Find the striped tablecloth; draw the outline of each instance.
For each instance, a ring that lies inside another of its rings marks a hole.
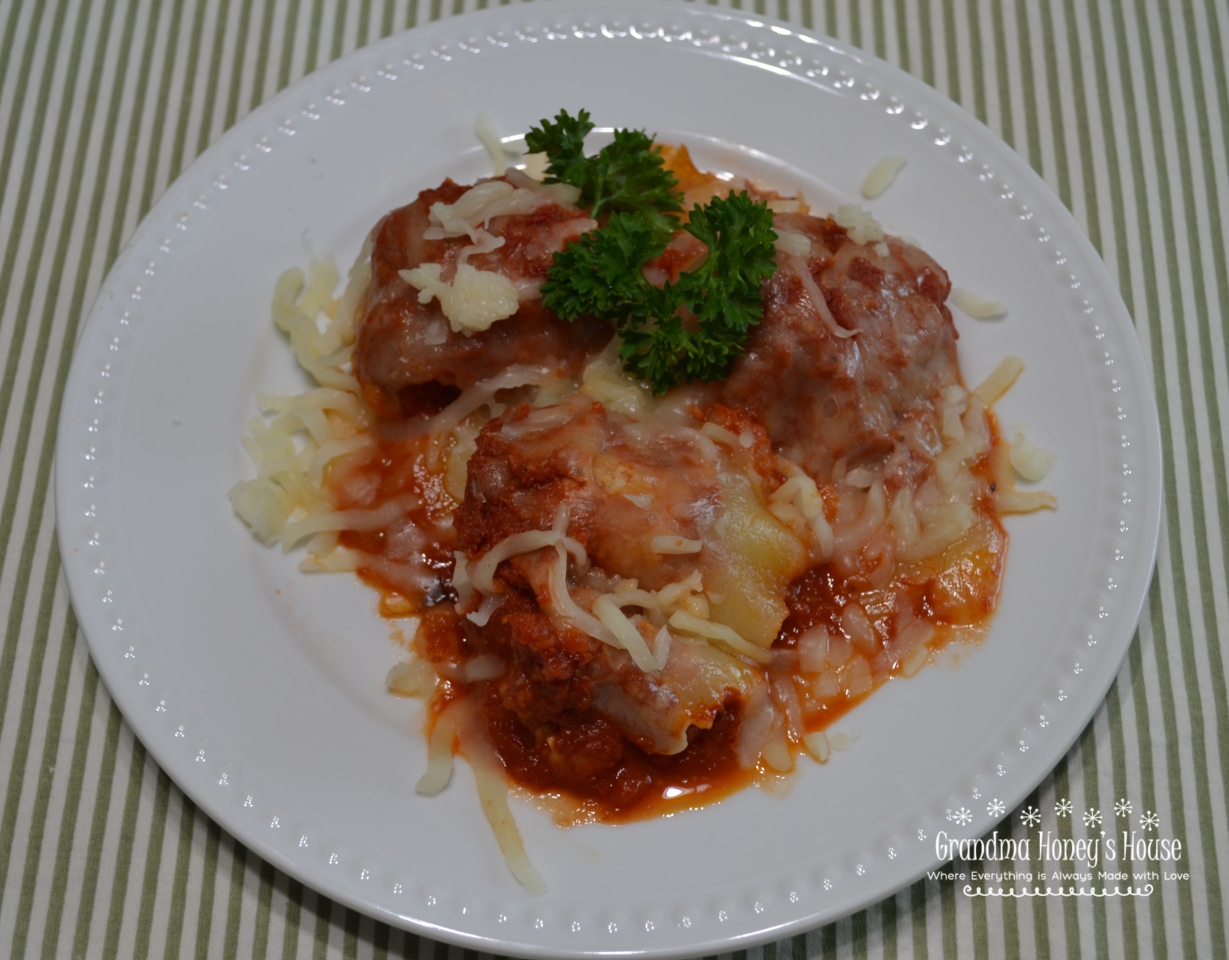
[[[319,896],[251,855],[192,805],[147,755],[107,696],[75,622],[57,554],[51,476],[56,423],[76,335],[106,272],[150,206],[193,158],[254,107],[319,65],[395,31],[487,6],[483,0],[1,0],[0,16],[0,630],[0,955],[62,957],[441,957],[462,951],[384,927]],[[1221,0],[746,0],[729,4],[829,34],[900,65],[976,115],[1026,158],[1076,216],[1119,284],[1155,379],[1164,440],[1165,506],[1157,571],[1128,660],[1093,723],[1025,805],[1109,810],[1122,799],[1157,815],[1167,835],[1183,839],[1182,880],[1162,880],[1145,900],[989,900],[966,897],[955,883],[927,879],[839,923],[745,953],[762,957],[1226,956],[1224,884],[1229,883],[1229,706],[1222,641],[1229,633],[1229,498],[1226,487],[1229,392],[1225,341],[1229,286],[1225,223],[1229,223],[1228,6]]]

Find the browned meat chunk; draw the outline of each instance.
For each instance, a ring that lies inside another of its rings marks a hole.
[[[606,746],[603,757],[561,758],[569,764],[604,768],[618,761],[627,742],[649,755],[674,755],[685,749],[698,730],[709,730],[722,712],[749,698],[763,697],[759,672],[706,644],[678,640],[664,669],[653,676],[638,669],[626,653],[567,627],[559,627],[528,593],[512,592],[482,628],[462,620],[468,651],[501,659],[506,668],[497,678],[485,682],[489,697],[488,712],[506,712],[538,740],[566,737],[570,731],[590,729],[596,721],[606,740],[613,736],[617,742]]]
[[[559,406],[537,409],[522,405],[489,424],[478,437],[478,449],[470,460],[467,494],[455,517],[462,549],[477,557],[509,535],[528,530],[550,529],[561,503],[569,509],[568,534],[585,546],[593,562],[609,574],[638,579],[646,589],[657,589],[686,575],[694,566],[694,556],[658,555],[651,547],[654,537],[702,538],[718,514],[719,464],[703,455],[712,444],[698,445],[691,435],[666,431],[645,431],[610,414],[600,404],[581,395]],[[521,566],[513,562],[508,576]]]
[[[714,755],[730,759],[744,697],[739,688],[758,689],[733,659],[695,645],[681,644],[665,674],[654,679],[635,669],[626,654],[571,630],[559,630],[526,594],[513,593],[483,629],[464,622],[471,651],[497,657],[507,665],[500,677],[475,684],[489,732],[504,762],[520,782],[545,790],[568,789],[584,799],[598,799],[618,810],[635,804],[652,786],[654,770],[664,755],[680,758],[685,767]],[[703,698],[709,707],[692,702]]]
[[[553,407],[515,407],[485,425],[469,462],[466,495],[455,516],[459,545],[467,555],[470,575],[495,605],[483,628],[474,632],[473,647],[501,658],[509,667],[497,683],[500,706],[528,728],[574,726],[587,711],[600,715],[641,751],[672,755],[685,749],[694,730],[711,728],[729,704],[767,697],[759,669],[700,640],[676,635],[656,669],[641,669],[612,635],[586,634],[599,606],[620,583],[644,591],[679,590],[690,581],[712,618],[767,648],[785,617],[784,590],[806,564],[806,554],[796,537],[761,505],[758,494],[775,483],[766,435],[747,418],[724,408],[711,411],[734,446],[717,446],[692,414],[663,412],[650,421],[630,421],[581,394]],[[493,581],[475,576],[487,554],[515,535],[561,528],[585,549],[584,562],[571,565],[565,602],[557,576],[562,554],[553,546],[505,556]],[[637,614],[632,625],[646,643],[656,644],[666,616],[652,602],[637,605],[660,616],[656,623]]]
[[[553,367],[571,376],[611,338],[610,325],[591,318],[568,324],[543,308],[535,290],[545,279],[553,254],[594,224],[583,211],[549,202],[526,214],[510,214],[493,218],[485,229],[505,242],[497,250],[470,255],[467,262],[478,270],[499,272],[514,282],[522,296],[517,313],[472,336],[452,331],[436,300],[420,304],[419,293],[399,273],[429,263],[441,264],[445,283],[452,279],[460,252],[471,243],[465,236],[431,240],[425,238],[432,204],[453,204],[469,189],[447,180],[438,188],[421,192],[416,201],[385,216],[372,231],[372,276],[358,329],[353,363],[367,402],[383,419],[394,419],[437,410],[469,386],[517,364]]]
[[[908,449],[938,441],[935,400],[945,386],[959,382],[955,342],[957,334],[945,304],[951,286],[945,272],[925,252],[892,237],[883,245],[855,243],[833,220],[799,215],[778,215],[776,229],[807,236],[812,248],[808,257],[778,256],[779,269],[765,285],[764,315],[722,389],[722,400],[758,415],[780,451],[803,466],[819,483],[830,481],[834,464],[886,456],[899,441]],[[814,303],[804,271],[825,299],[828,317]],[[831,323],[856,334],[843,337]]]

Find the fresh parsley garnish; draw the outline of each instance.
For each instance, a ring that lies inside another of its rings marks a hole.
[[[675,176],[664,168],[660,150],[643,131],[615,130],[613,142],[592,157],[585,157],[583,139],[594,127],[583,108],[574,119],[564,111],[526,134],[528,150],[548,154],[548,182],[566,182],[581,189],[580,203],[606,225],[585,234],[557,254],[542,289],[544,306],[570,322],[587,315],[611,320],[622,338],[621,355],[627,372],[650,383],[658,395],[683,382],[721,380],[744,349],[750,329],[762,316],[761,283],[775,272],[775,235],[772,214],[766,204],[751,200],[746,191],[694,207],[684,228],[709,249],[700,266],[659,287],[645,279],[643,266],[664,252],[678,226],[681,201]]]
[[[694,206],[685,229],[709,248],[701,266],[658,288],[644,277],[643,266],[667,247],[642,218],[634,214],[613,214],[604,228],[586,234],[557,254],[543,288],[544,305],[567,320],[590,314],[612,320],[622,338],[621,354],[626,371],[649,382],[658,394],[684,382],[721,380],[744,349],[749,330],[762,316],[761,282],[775,272],[773,219],[767,205],[731,191],[729,197]]]
[[[580,204],[590,209],[595,220],[616,213],[633,213],[641,216],[653,230],[667,239],[677,228],[682,196],[676,189],[678,181],[663,165],[660,149],[654,146],[652,138],[643,131],[615,130],[614,141],[592,156],[584,156],[584,139],[594,128],[587,111],[582,109],[575,118],[562,110],[553,121],[544,120],[525,135],[529,152],[548,154],[547,182],[564,182],[581,189]]]

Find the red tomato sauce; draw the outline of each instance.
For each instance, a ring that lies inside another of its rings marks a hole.
[[[428,729],[447,705],[460,697],[474,697],[481,706],[487,730],[512,782],[544,800],[562,822],[620,822],[668,815],[717,801],[755,783],[778,778],[762,763],[751,770],[740,767],[733,751],[739,723],[738,700],[731,699],[710,730],[693,731],[688,748],[671,756],[649,754],[626,739],[614,724],[592,711],[569,716],[567,723],[531,729],[502,704],[493,681],[461,682],[445,679],[429,702]],[[993,487],[987,455],[975,471],[986,480],[986,493],[976,503],[980,519],[994,542],[961,557],[957,563],[915,570],[891,583],[892,609],[872,618],[883,641],[891,640],[891,621],[905,609],[937,626],[927,647],[933,652],[987,624],[996,604],[1005,551],[998,539],[1007,537],[993,509]],[[370,508],[411,493],[418,499],[406,518],[421,530],[430,531],[414,559],[421,569],[436,572],[441,585],[451,582],[454,544],[451,519],[456,503],[443,486],[442,458],[431,468],[427,437],[380,441],[371,455],[330,474],[329,483],[337,509]],[[413,646],[417,653],[437,665],[457,664],[480,653],[465,636],[467,624],[453,611],[451,592],[413,596],[371,564],[359,564],[358,575],[381,594],[380,613],[389,618],[423,614]],[[839,636],[844,606],[870,588],[866,570],[842,577],[828,563],[812,567],[793,582],[787,598],[790,611],[773,649],[792,651],[803,634],[820,624]],[[901,671],[901,662],[866,657],[871,666],[871,687],[857,691],[846,684],[820,702],[803,694],[805,727],[810,731],[824,729]],[[344,532],[341,544],[370,556],[398,560],[388,530]],[[796,668],[782,671],[803,689],[809,681]],[[795,755],[802,750],[800,742],[792,742]]]

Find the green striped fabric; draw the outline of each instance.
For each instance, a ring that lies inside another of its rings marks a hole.
[[[110,265],[149,207],[196,155],[256,106],[318,66],[398,30],[489,5],[479,0],[0,0],[0,767],[0,955],[59,957],[449,957],[470,953],[388,928],[319,896],[249,853],[193,806],[150,759],[107,696],[76,625],[56,547],[51,468],[61,397],[79,328]],[[954,883],[928,879],[829,927],[735,955],[758,957],[1225,957],[1225,886],[1229,881],[1229,701],[1223,639],[1229,636],[1229,494],[1226,489],[1229,389],[1225,342],[1229,284],[1225,226],[1229,221],[1229,7],[1221,0],[736,0],[726,4],[833,35],[910,71],[984,121],[1031,164],[1075,215],[1103,256],[1133,316],[1155,381],[1163,431],[1165,502],[1158,568],[1136,640],[1109,697],[1071,751],[1026,803],[1049,810],[1062,799],[1108,811],[1121,798],[1158,814],[1168,834],[1182,839],[1184,880],[1162,881],[1147,899],[1012,899],[969,898]]]

